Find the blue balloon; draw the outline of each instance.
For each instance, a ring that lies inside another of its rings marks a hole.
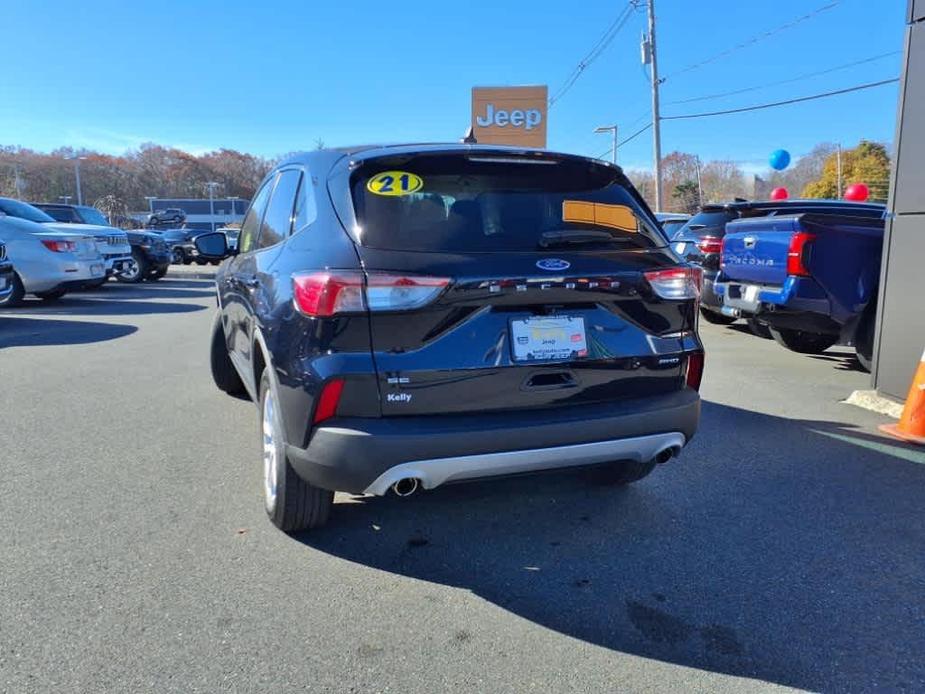
[[[784,170],[790,165],[791,157],[788,151],[782,149],[778,149],[771,153],[769,160],[770,166],[774,169],[780,171]]]

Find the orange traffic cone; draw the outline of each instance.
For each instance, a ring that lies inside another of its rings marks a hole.
[[[887,434],[906,441],[925,446],[925,352],[922,357],[914,377],[906,400],[901,418],[897,424],[880,425],[879,429]]]

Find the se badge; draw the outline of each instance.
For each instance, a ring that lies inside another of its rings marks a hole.
[[[411,194],[423,188],[423,180],[418,176],[409,172],[399,171],[387,171],[377,174],[368,180],[367,189],[373,194],[385,196],[401,196]]]

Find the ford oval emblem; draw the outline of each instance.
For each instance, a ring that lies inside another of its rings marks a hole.
[[[560,271],[568,269],[570,267],[570,263],[562,259],[554,258],[547,258],[537,262],[536,266],[540,269],[548,271]]]

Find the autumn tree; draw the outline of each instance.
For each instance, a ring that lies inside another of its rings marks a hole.
[[[862,140],[856,148],[842,151],[841,158],[842,180],[842,195],[845,188],[852,183],[865,183],[870,187],[872,201],[885,202],[888,196],[890,176],[890,156],[884,144]],[[807,184],[802,191],[802,196],[808,198],[820,198],[835,199],[839,198],[838,181],[838,153],[830,153],[825,161],[821,174],[818,179]]]
[[[672,193],[672,198],[675,202],[673,209],[679,212],[683,212],[689,214],[694,214],[699,208],[701,204],[699,186],[695,180],[686,180],[674,186]]]

